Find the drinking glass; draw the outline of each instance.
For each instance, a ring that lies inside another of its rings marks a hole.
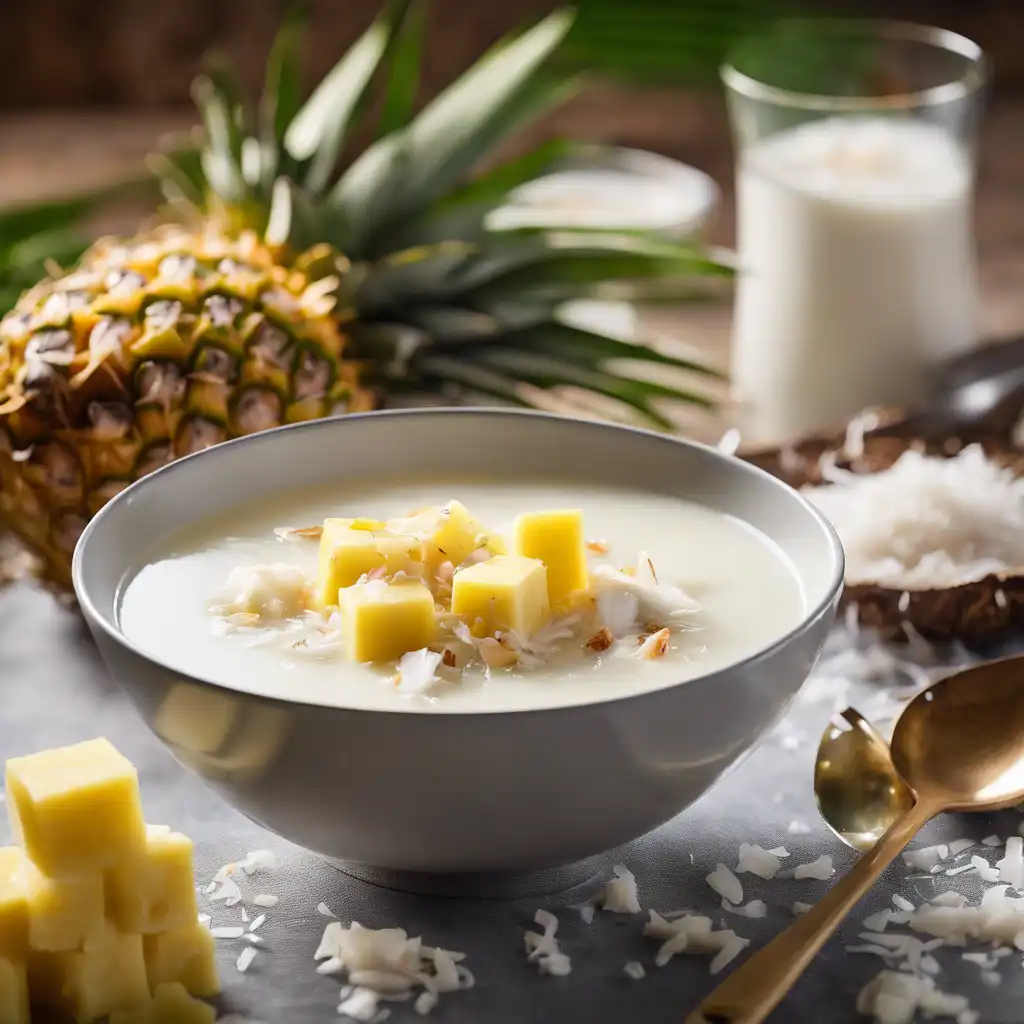
[[[972,210],[977,133],[988,74],[987,62],[979,46],[952,31],[868,18],[787,21],[738,45],[722,69],[737,156],[738,278],[732,345],[732,372],[742,437],[750,443],[773,443],[840,425],[866,406],[914,405],[927,395],[929,367],[974,346],[977,334],[977,292]]]

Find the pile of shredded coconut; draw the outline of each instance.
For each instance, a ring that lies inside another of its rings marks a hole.
[[[955,585],[1024,566],[1024,480],[987,458],[980,446],[965,447],[955,458],[937,458],[907,450],[889,470],[870,474],[854,474],[831,466],[823,470],[827,485],[805,489],[805,494],[828,518],[841,538],[847,558],[846,578],[849,583],[877,583],[894,588],[923,589]]]

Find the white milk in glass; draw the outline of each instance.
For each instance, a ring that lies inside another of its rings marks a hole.
[[[928,364],[972,347],[976,331],[976,299],[971,208],[972,169],[968,157],[943,129],[920,120],[875,117],[826,118],[772,135],[745,149],[738,168],[739,245],[740,270],[733,349],[733,377],[744,411],[744,436],[751,441],[772,441],[839,424],[867,405],[913,402],[922,397]]]

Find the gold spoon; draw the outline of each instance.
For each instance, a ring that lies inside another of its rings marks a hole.
[[[914,804],[913,793],[897,772],[889,746],[877,731],[854,708],[848,708],[831,720],[823,735],[818,749],[814,777],[814,789],[819,811],[826,824],[846,844],[863,852],[874,846],[893,824],[908,813]]]
[[[888,865],[927,822],[944,811],[983,811],[1009,808],[1024,800],[1024,656],[985,663],[947,677],[921,693],[906,707],[896,723],[891,745],[893,763],[917,799],[845,877],[835,885],[811,910],[733,972],[687,1019],[685,1024],[759,1024],[776,1007],[828,939]]]

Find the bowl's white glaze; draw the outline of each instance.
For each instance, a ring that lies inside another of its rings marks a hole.
[[[217,446],[151,474],[115,498],[89,523],[74,556],[74,583],[84,614],[108,665],[147,723],[180,761],[215,786],[233,806],[268,828],[309,849],[350,862],[401,871],[464,873],[537,870],[565,864],[619,845],[660,825],[698,798],[781,718],[809,672],[832,623],[844,576],[841,545],[826,521],[795,492],[756,468],[701,446],[646,432],[541,414],[501,410],[429,410],[365,414],[281,428]],[[115,624],[119,586],[166,534],[247,500],[336,478],[411,471],[494,475],[496,452],[507,479],[574,478],[676,494],[746,520],[780,545],[797,569],[809,600],[804,622],[772,646],[726,669],[676,686],[621,699],[554,710],[472,714],[361,711],[268,699],[173,672],[127,640]]]

